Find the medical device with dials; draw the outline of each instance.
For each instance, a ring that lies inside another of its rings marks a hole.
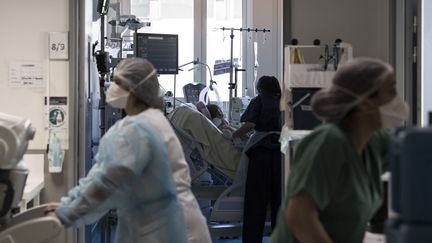
[[[45,242],[57,236],[63,227],[57,217],[45,216],[45,206],[38,207],[16,214],[18,212],[25,185],[27,179],[28,171],[23,165],[22,159],[27,150],[29,141],[34,138],[35,132],[29,120],[9,115],[4,113],[0,113],[0,243],[26,243],[30,242],[34,243]]]

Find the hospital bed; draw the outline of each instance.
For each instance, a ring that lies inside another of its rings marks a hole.
[[[194,106],[180,106],[173,110],[168,117],[183,147],[184,152],[191,171],[192,185],[192,190],[198,200],[214,200],[208,221],[212,222],[209,227],[213,236],[228,236],[241,235],[241,224],[243,213],[243,189],[245,177],[245,165],[241,161],[245,159],[245,156],[239,148],[234,145],[232,141],[224,137],[219,129],[208,119],[194,108]]]
[[[243,207],[244,187],[247,171],[247,156],[230,140],[223,136],[221,131],[192,105],[179,107],[173,110],[168,117],[182,144],[186,159],[190,167],[192,180],[193,180],[192,189],[198,200],[206,199],[215,200],[208,220],[210,221],[209,227],[210,231],[213,236],[241,236],[241,224],[243,216]],[[286,179],[289,173],[289,161],[293,154],[295,148],[303,137],[307,135],[311,131],[294,131],[284,127],[281,134],[282,152],[285,152],[285,162],[283,167],[282,176]],[[216,183],[203,183],[202,179],[207,173],[211,174],[212,178],[226,175],[226,180],[220,180],[218,177]],[[266,225],[266,233],[270,233],[270,225]],[[265,137],[266,133],[260,136]]]
[[[195,149],[204,157],[209,164],[217,168],[231,179],[234,179],[242,153],[237,147],[235,147],[232,141],[224,137],[219,129],[207,118],[192,107],[188,106],[182,106],[173,110],[168,116],[168,118],[178,134],[183,145],[188,144],[188,148],[184,148],[187,157],[193,154]]]

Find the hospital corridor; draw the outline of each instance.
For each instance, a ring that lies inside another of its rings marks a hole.
[[[432,152],[432,1],[423,0],[130,0],[0,0],[0,26],[3,32],[0,38],[0,243],[341,243],[428,243],[432,241]]]

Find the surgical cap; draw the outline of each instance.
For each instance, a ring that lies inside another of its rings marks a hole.
[[[371,58],[355,58],[340,66],[333,79],[332,84],[329,88],[323,89],[316,93],[312,98],[312,111],[322,120],[330,122],[336,122],[341,120],[366,97],[371,95],[378,91],[384,81],[393,71],[392,67],[388,64],[380,60]]]
[[[161,95],[160,88],[156,72],[154,72],[155,68],[148,60],[140,58],[127,58],[120,62],[116,68],[114,72],[114,78],[122,81],[128,87],[130,92],[133,93],[138,100],[148,106],[154,108],[163,108],[163,99]]]

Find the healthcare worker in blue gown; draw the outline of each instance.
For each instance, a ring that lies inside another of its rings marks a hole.
[[[136,118],[143,121],[160,135],[168,150],[169,158],[171,162],[171,169],[176,187],[177,194],[179,201],[182,206],[185,219],[185,223],[188,243],[211,243],[211,240],[205,217],[203,215],[195,197],[191,190],[191,180],[189,168],[183,152],[182,146],[173,129],[170,123],[162,112],[163,104],[160,99],[156,99],[151,97],[159,97],[159,84],[155,69],[151,63],[144,59],[140,58],[130,58],[119,63],[114,74],[114,78],[117,87],[114,91],[115,95],[112,95],[112,89],[107,100],[113,106],[117,108],[123,108],[125,104],[124,100],[129,97],[129,91],[132,87],[136,87],[132,92],[140,100],[135,100],[133,106],[135,111],[130,113],[136,114]],[[146,81],[137,86],[143,78]]]
[[[271,243],[319,242],[324,243],[362,243],[368,223],[382,204],[384,190],[380,176],[386,171],[388,147],[390,136],[385,129],[402,125],[409,115],[408,106],[401,97],[397,95],[395,75],[392,67],[383,61],[369,58],[356,58],[340,66],[335,75],[329,88],[324,89],[315,94],[312,99],[312,109],[325,122],[302,140],[296,149],[290,169],[285,199],[279,212],[276,228],[272,234]]]
[[[118,81],[110,86],[107,92],[107,101],[117,107],[121,105],[125,110],[128,116],[117,122],[101,139],[98,153],[95,158],[96,162],[89,172],[87,176],[79,181],[79,185],[69,191],[68,195],[62,198],[60,204],[53,203],[47,208],[47,212],[55,210],[55,214],[66,227],[76,227],[94,222],[103,216],[111,209],[117,209],[118,221],[115,243],[187,243],[185,221],[182,207],[178,200],[175,182],[172,175],[171,164],[166,146],[162,138],[161,134],[138,115],[142,110],[138,104],[144,103],[149,107],[156,107],[162,105],[163,101],[159,93],[159,86],[153,66],[147,62],[149,67],[144,78],[139,79],[135,85],[127,87],[121,85]],[[138,89],[147,91],[147,95],[142,99],[136,94]]]

